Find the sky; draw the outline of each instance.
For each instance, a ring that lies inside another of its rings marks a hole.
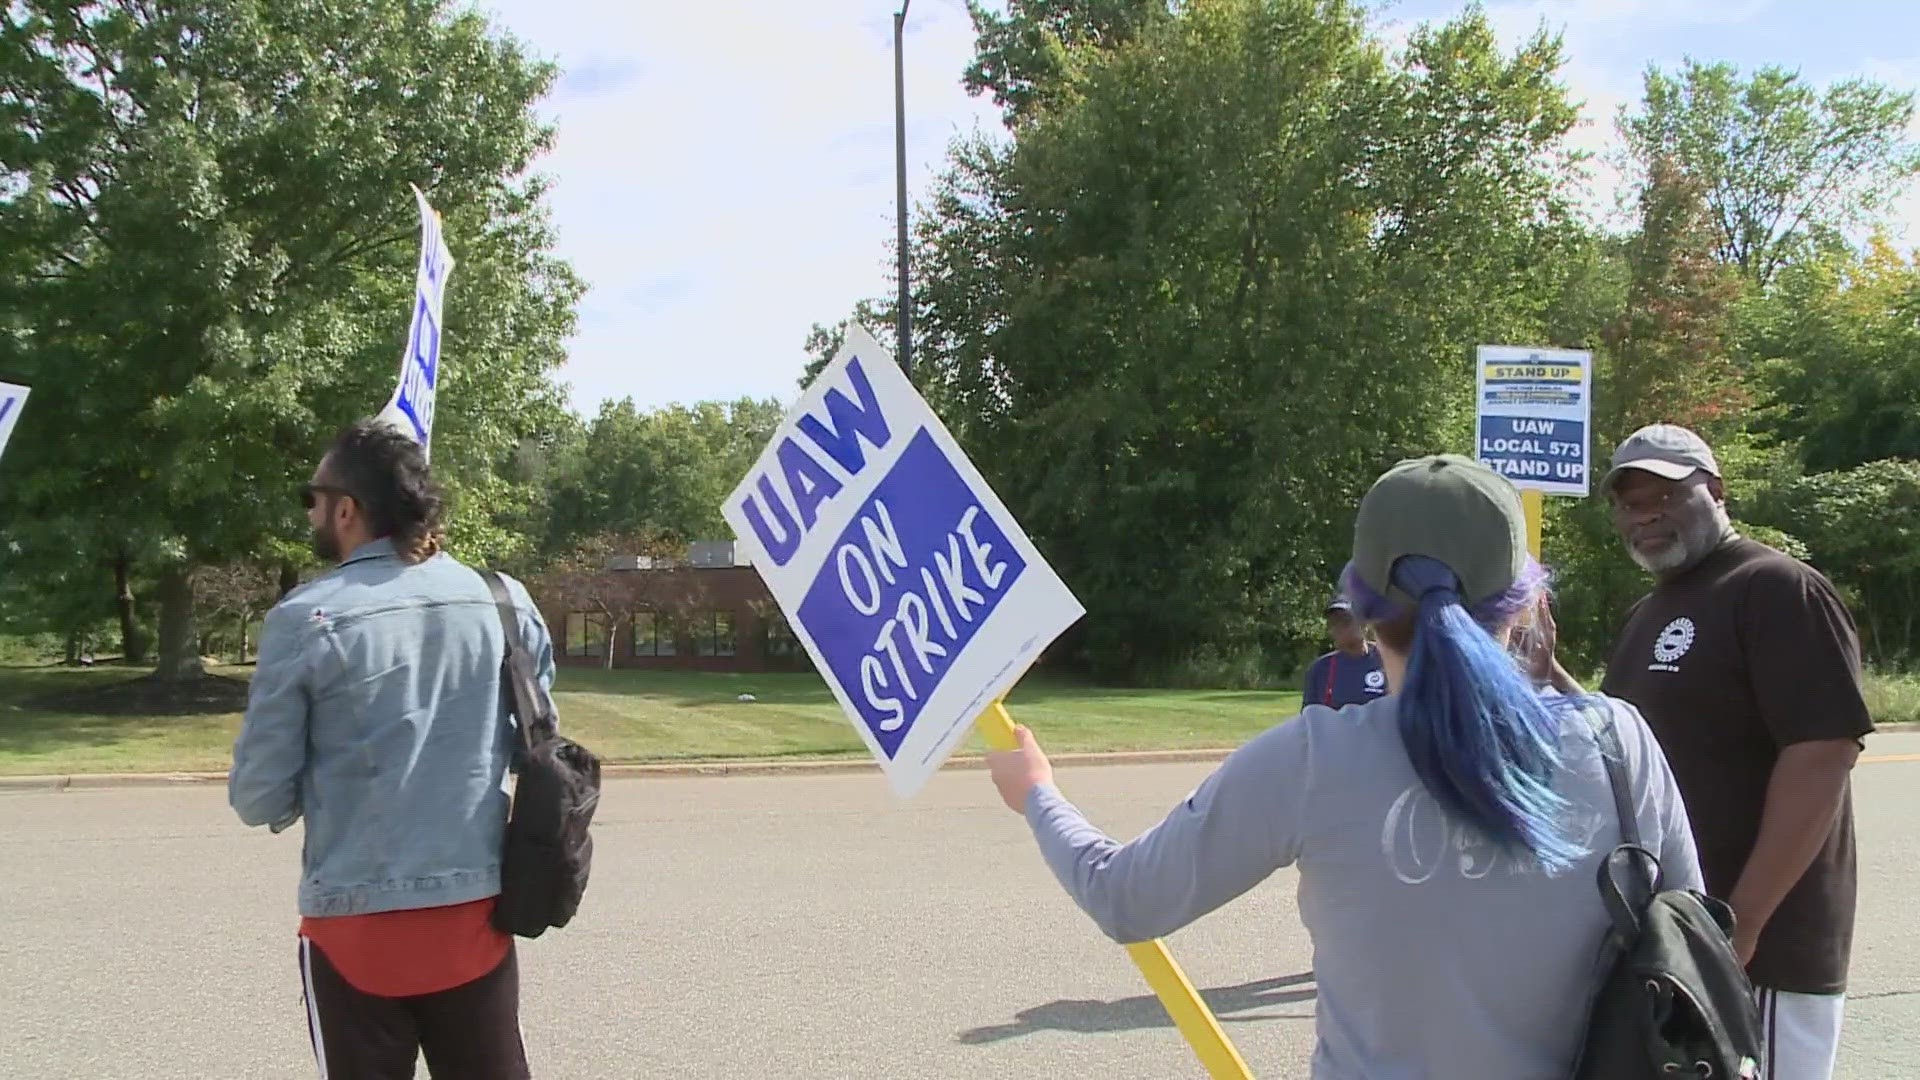
[[[565,72],[541,110],[557,127],[556,147],[536,167],[555,181],[550,197],[559,250],[589,285],[562,378],[576,410],[591,417],[604,399],[632,398],[641,408],[747,396],[792,402],[806,357],[802,346],[811,325],[847,318],[857,300],[888,292],[895,202],[892,0],[478,0],[500,26]],[[1920,91],[1920,3],[1904,0],[1491,0],[1484,5],[1506,46],[1515,46],[1543,24],[1563,34],[1569,62],[1562,75],[1586,115],[1575,142],[1596,151],[1611,145],[1615,111],[1635,101],[1648,65],[1672,68],[1685,58],[1793,66],[1817,84],[1861,74]],[[978,131],[1000,136],[998,110],[959,86],[974,43],[963,0],[911,0],[905,37],[909,208],[929,190],[952,140]],[[1374,17],[1383,34],[1397,41],[1417,22],[1450,18],[1465,8],[1458,0],[1385,0]],[[1920,243],[1919,185],[1895,209],[1905,242]],[[1616,177],[1602,167],[1587,198],[1598,209],[1611,206]]]

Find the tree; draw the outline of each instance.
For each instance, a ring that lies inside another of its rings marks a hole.
[[[777,401],[744,399],[729,403],[705,402],[641,412],[630,399],[606,403],[551,478],[547,548],[551,552],[570,550],[581,538],[599,534],[655,533],[681,543],[731,535],[718,510],[727,493],[744,477],[785,414]]]
[[[1850,598],[1861,615],[1866,655],[1893,662],[1920,655],[1920,460],[1880,460],[1849,469],[1807,476],[1781,489],[1768,509],[1778,523],[1804,539],[1811,560],[1823,569]]]
[[[962,80],[970,94],[990,93],[1011,128],[1049,105],[1060,103],[1079,70],[1075,55],[1113,49],[1137,37],[1148,24],[1170,17],[1168,0],[1011,0],[1004,15],[992,11],[977,0],[967,0],[976,39],[976,53]]]
[[[63,3],[23,0],[0,39],[0,107],[8,122],[0,133],[0,248],[13,256],[0,265],[0,364],[35,385],[35,409],[24,416],[8,464],[22,478],[0,494],[0,517],[51,517],[81,506],[111,506],[122,544],[72,552],[86,564],[149,551],[160,605],[159,677],[197,678],[193,568],[251,559],[306,532],[293,495],[332,432],[386,400],[404,342],[418,232],[408,182],[419,185],[442,211],[459,268],[448,295],[434,462],[456,498],[453,543],[473,556],[491,555],[513,542],[490,518],[525,497],[500,475],[511,448],[561,408],[550,376],[571,326],[579,283],[551,254],[540,181],[525,172],[552,134],[532,113],[556,72],[443,0],[385,0],[346,6],[316,0]]]
[[[1703,183],[1717,234],[1716,256],[1764,287],[1810,237],[1827,232],[1842,232],[1867,220],[1920,173],[1920,149],[1907,134],[1914,112],[1914,96],[1866,79],[1843,79],[1820,92],[1784,68],[1767,65],[1744,79],[1731,64],[1687,61],[1675,76],[1652,68],[1645,77],[1643,102],[1637,114],[1622,113],[1619,128],[1633,162],[1649,174],[1657,161],[1671,161]]]
[[[1367,36],[1359,8],[1331,0],[1213,0],[1146,23],[1132,39],[1079,56],[1059,97],[1015,127],[1013,145],[962,144],[918,225],[916,380],[1091,613],[1067,644],[1103,673],[1139,675],[1206,655],[1283,657],[1317,636],[1318,608],[1350,542],[1351,511],[1368,482],[1399,457],[1470,444],[1470,344],[1535,337],[1556,301],[1579,234],[1558,194],[1570,163],[1563,140],[1577,114],[1557,82],[1559,43],[1543,35],[1504,56],[1483,16],[1417,30],[1396,59]]]
[[[1625,310],[1604,335],[1613,360],[1603,427],[1612,441],[1643,425],[1658,422],[1678,424],[1698,431],[1711,442],[1739,428],[1752,397],[1731,354],[1730,319],[1740,293],[1740,278],[1714,259],[1715,235],[1701,183],[1665,157],[1654,162],[1641,196],[1641,226],[1626,248],[1631,275]]]
[[[42,543],[48,533],[11,526],[0,532],[0,633],[19,637],[45,636],[63,643],[67,663],[77,663],[83,650],[109,634],[114,612],[107,587],[111,580],[105,568],[72,559],[64,548]]]
[[[844,345],[846,332],[850,324],[857,323],[875,330],[895,323],[895,308],[892,303],[867,299],[862,299],[856,303],[853,315],[828,326],[816,322],[810,330],[803,345],[810,358],[799,381],[803,391],[833,359]],[[884,334],[876,340],[886,340]],[[893,350],[898,351],[896,342]]]
[[[279,599],[277,572],[254,563],[230,563],[225,565],[196,567],[192,577],[197,609],[200,613],[232,620],[236,630],[238,661],[245,664],[248,654],[249,625]]]
[[[1920,260],[1899,254],[1883,237],[1875,237],[1861,253],[1839,245],[1826,245],[1818,255],[1782,272],[1770,297],[1749,318],[1748,346],[1769,401],[1755,426],[1797,450],[1807,470],[1814,472],[1848,470],[1882,458],[1920,458],[1920,317]]]

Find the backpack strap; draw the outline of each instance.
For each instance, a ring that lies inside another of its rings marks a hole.
[[[1600,891],[1622,945],[1638,936],[1641,913],[1659,889],[1659,860],[1641,842],[1631,784],[1626,774],[1623,741],[1619,734],[1617,718],[1609,708],[1605,720],[1593,726],[1613,797],[1621,843],[1601,861],[1597,874]]]
[[[558,731],[551,713],[540,706],[541,699],[533,673],[533,666],[518,627],[518,614],[511,597],[498,573],[490,569],[480,569],[491,593],[505,634],[507,649],[502,668],[503,680],[509,685],[523,745],[530,755],[536,746],[535,728],[542,743]]]
[[[1625,772],[1624,748],[1617,726],[1617,720],[1609,713],[1605,722],[1596,726],[1601,752],[1614,801],[1622,843],[1638,847],[1641,843],[1631,786]]]

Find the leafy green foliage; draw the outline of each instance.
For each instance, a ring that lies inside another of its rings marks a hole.
[[[1714,233],[1701,184],[1668,159],[1655,160],[1642,195],[1640,229],[1627,245],[1626,260],[1632,272],[1624,311],[1605,335],[1613,363],[1602,425],[1616,441],[1642,425],[1659,422],[1689,426],[1711,442],[1740,429],[1751,396],[1732,354],[1730,337],[1732,309],[1741,292],[1741,278],[1714,259]]]
[[[1647,76],[1645,101],[1620,121],[1641,214],[1624,236],[1599,232],[1568,205],[1577,169],[1559,40],[1543,34],[1503,52],[1482,13],[1416,29],[1391,53],[1350,0],[1017,0],[971,6],[978,47],[964,84],[1001,105],[1011,139],[959,142],[913,233],[916,383],[1090,610],[1061,655],[1109,677],[1192,684],[1284,682],[1322,645],[1319,607],[1347,553],[1353,507],[1375,475],[1402,456],[1471,447],[1471,348],[1482,342],[1591,348],[1596,358],[1596,464],[1634,425],[1683,422],[1714,440],[1743,530],[1825,569],[1853,600],[1877,656],[1914,655],[1914,465],[1920,453],[1920,263],[1881,240],[1851,242],[1918,173],[1910,96],[1861,79],[1817,88],[1784,71],[1695,62]],[[117,637],[134,658],[157,627],[163,674],[194,675],[199,653],[312,567],[295,492],[333,431],[387,399],[404,342],[418,232],[409,183],[442,210],[454,256],[433,464],[453,496],[452,547],[461,558],[509,566],[612,620],[660,601],[604,581],[605,559],[727,536],[718,508],[784,415],[779,401],[736,400],[643,410],[623,400],[576,418],[553,383],[582,285],[553,253],[537,159],[553,134],[532,112],[556,74],[465,8],[440,0],[21,1],[0,36],[0,373],[36,388],[0,477],[0,628],[77,656]],[[1626,607],[1647,589],[1599,500],[1551,499],[1545,529],[1564,645],[1578,664],[1602,659]],[[812,327],[804,387],[844,341],[844,321]],[[890,344],[894,299],[882,296],[848,314]]]
[[[605,534],[651,533],[680,543],[729,537],[732,533],[718,512],[725,497],[744,477],[785,414],[778,401],[745,399],[730,403],[707,402],[640,412],[629,399],[604,404],[598,416],[560,455],[551,477],[545,550],[556,553],[574,550],[582,538]]]
[[[1560,256],[1580,243],[1556,194],[1568,160],[1558,147],[1575,114],[1556,81],[1560,47],[1545,36],[1504,57],[1479,16],[1413,34],[1405,56],[1392,62],[1366,36],[1359,10],[1344,3],[1219,1],[1146,23],[1135,38],[1082,57],[1057,103],[1027,119],[1007,152],[980,143],[961,149],[920,229],[919,345],[924,382],[985,472],[1089,607],[1082,655],[1111,675],[1163,658],[1294,647],[1316,629],[1313,610],[1341,564],[1352,508],[1369,481],[1396,458],[1468,441],[1470,342],[1536,335],[1562,286]]]
[[[1744,79],[1731,64],[1686,61],[1675,75],[1650,69],[1641,110],[1621,118],[1620,129],[1633,160],[1646,171],[1662,160],[1672,162],[1704,183],[1718,233],[1717,256],[1762,286],[1811,238],[1855,227],[1883,208],[1920,172],[1920,149],[1908,135],[1915,97],[1867,79],[1846,79],[1819,91],[1782,66],[1765,66]]]
[[[1864,645],[1869,655],[1885,659],[1913,656],[1920,643],[1920,460],[1879,460],[1850,469],[1806,476],[1776,492],[1768,508],[1773,520],[1804,540],[1811,560],[1822,568],[1862,611]]]
[[[1759,420],[1760,429],[1799,447],[1807,469],[1814,471],[1848,469],[1882,457],[1920,458],[1920,291],[1920,265],[1877,237],[1862,254],[1835,245],[1781,273],[1768,303],[1756,306],[1749,318],[1748,345],[1761,381],[1770,393],[1771,407]]]
[[[976,34],[976,56],[963,76],[963,85],[973,94],[990,93],[1011,127],[1048,107],[1065,103],[1082,66],[1103,50],[1111,50],[1137,37],[1151,23],[1168,18],[1170,5],[1164,0],[1011,0],[1002,16],[976,0],[968,0],[968,8]]]
[[[15,5],[0,43],[0,177],[0,321],[0,368],[36,387],[8,457],[13,480],[0,495],[0,520],[60,523],[83,541],[66,549],[76,569],[127,554],[152,569],[162,603],[161,673],[194,676],[191,569],[293,550],[306,529],[292,495],[335,429],[378,408],[392,388],[405,338],[419,228],[407,183],[419,184],[442,211],[458,267],[448,294],[435,463],[459,502],[452,540],[470,556],[506,553],[516,541],[491,520],[527,497],[502,475],[502,463],[521,439],[553,421],[560,404],[549,373],[560,362],[580,285],[551,254],[540,181],[525,172],[552,137],[531,111],[556,74],[472,14],[439,0],[388,0],[345,6],[321,0],[201,0],[161,5],[125,0],[79,5],[31,0]],[[45,534],[20,540],[45,551]]]

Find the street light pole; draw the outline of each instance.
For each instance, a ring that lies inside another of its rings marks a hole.
[[[896,88],[897,256],[898,297],[897,302],[898,360],[902,369],[910,378],[912,373],[911,346],[911,306],[910,302],[906,164],[905,149],[903,32],[911,0],[902,0],[902,7],[894,16],[895,73]]]

